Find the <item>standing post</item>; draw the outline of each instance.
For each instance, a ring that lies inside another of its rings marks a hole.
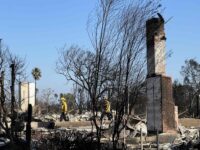
[[[27,147],[27,149],[30,150],[31,148],[31,128],[32,114],[32,106],[30,103],[28,106],[28,117],[26,127],[26,140],[28,149]]]
[[[11,70],[11,87],[10,85],[11,93],[11,136],[13,139],[14,133],[13,126],[14,128],[13,124],[14,126],[14,111],[15,97],[15,64],[11,64],[10,66]]]

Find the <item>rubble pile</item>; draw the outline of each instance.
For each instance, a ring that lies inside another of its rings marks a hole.
[[[69,121],[75,122],[82,121],[89,121],[92,116],[93,115],[89,112],[87,112],[83,114],[67,115],[69,116]]]
[[[0,148],[4,148],[6,146],[10,143],[10,139],[2,137],[0,137]]]
[[[59,120],[60,114],[52,114],[42,115],[37,117],[33,117],[32,128],[32,142],[31,140],[32,149],[70,149],[90,149],[91,145],[95,149],[97,144],[95,131],[96,132],[95,128],[91,123],[92,113],[88,112],[83,113],[85,114],[77,114],[73,115],[69,114],[69,121],[65,122],[60,122]],[[187,128],[183,126],[179,125],[178,128],[177,133],[172,134],[164,133],[156,135],[157,134],[149,135],[147,129],[147,124],[146,119],[143,119],[137,116],[126,116],[121,123],[120,127],[122,130],[120,134],[120,139],[123,144],[123,138],[126,138],[126,145],[128,149],[137,149],[141,147],[141,142],[142,140],[143,147],[148,149],[155,148],[159,147],[159,149],[173,150],[182,149],[187,149],[197,147],[200,145],[200,140],[199,129],[194,127]],[[101,122],[100,119],[100,112],[96,118],[100,122],[96,122],[99,124],[102,131],[102,139],[106,141],[101,144],[107,144],[112,141],[112,136],[114,129],[114,123],[113,119],[109,120],[105,117]],[[10,140],[5,138],[0,138],[0,149],[10,144]],[[25,142],[25,129],[21,133],[21,138]],[[123,130],[123,128],[126,122],[126,126]]]
[[[89,133],[86,131],[69,130],[67,129],[62,128],[58,129],[49,131],[44,131],[49,133],[45,136],[44,137],[42,133],[40,137],[39,136],[35,137],[34,138],[32,142],[32,149],[42,149],[40,150],[47,149],[89,149],[93,147],[96,148],[95,139],[96,139],[94,134],[93,133]],[[38,136],[38,133],[37,134]]]
[[[185,128],[185,127],[180,125],[178,128],[179,132],[179,136],[175,139],[173,143],[173,147],[183,146],[187,146],[198,145],[200,143],[199,134],[199,129],[193,127],[189,128]]]
[[[90,112],[86,112],[82,114],[72,114],[74,115],[70,114],[66,115],[69,117],[69,121],[73,122],[84,121],[89,121],[91,119],[92,115],[92,113]],[[46,122],[51,120],[52,121],[59,121],[60,117],[60,114],[45,114],[47,115],[34,116],[33,120],[35,121],[42,122]]]
[[[140,135],[141,134],[146,137],[147,135],[147,129],[146,120],[144,119],[139,118],[138,116],[133,116],[135,117],[130,117],[129,121],[127,123],[127,129],[131,130],[130,131],[130,133],[129,137],[133,137],[132,138],[136,136],[136,135]]]

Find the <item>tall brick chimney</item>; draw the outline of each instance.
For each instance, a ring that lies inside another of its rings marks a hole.
[[[147,50],[147,73],[148,71],[147,80],[147,128],[149,132],[165,132],[176,131],[177,127],[178,118],[176,114],[177,114],[177,109],[174,104],[173,100],[172,87],[172,82],[171,77],[167,77],[165,74],[165,43],[166,37],[165,39],[164,24],[164,20],[160,14],[158,14],[159,18],[153,18],[147,21],[146,24],[146,28]]]
[[[164,75],[165,73],[165,43],[166,37],[165,39],[164,24],[164,20],[160,14],[159,17],[160,18],[153,18],[147,21],[146,24],[146,30],[147,48],[147,64],[148,76],[157,75]]]

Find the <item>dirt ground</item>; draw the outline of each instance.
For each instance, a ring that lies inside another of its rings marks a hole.
[[[91,124],[91,122],[90,121],[86,121],[72,122],[63,122],[65,121],[61,122],[57,121],[56,124],[56,126],[61,127],[73,127],[86,126],[90,126]],[[200,129],[200,119],[188,118],[183,118],[179,119],[179,124],[180,124],[186,127],[193,127],[191,126],[195,127],[199,127]]]
[[[183,118],[179,119],[179,124],[180,124],[186,127],[193,127],[191,126],[195,127],[199,127],[200,129],[200,119],[188,118]]]
[[[61,127],[75,127],[86,126],[90,126],[91,124],[91,122],[89,121],[85,121],[71,122],[65,121],[67,122],[63,121],[61,122],[57,121],[56,124],[56,126]]]

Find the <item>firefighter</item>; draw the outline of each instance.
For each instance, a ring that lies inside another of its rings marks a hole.
[[[64,118],[65,121],[69,121],[68,115],[66,118],[67,110],[67,101],[61,92],[60,96],[61,106],[61,113],[60,120],[61,122]]]
[[[108,120],[111,120],[113,116],[112,115],[111,111],[110,110],[110,103],[107,97],[105,96],[104,95],[103,102],[103,112],[101,116],[101,121],[105,115],[108,117]]]

